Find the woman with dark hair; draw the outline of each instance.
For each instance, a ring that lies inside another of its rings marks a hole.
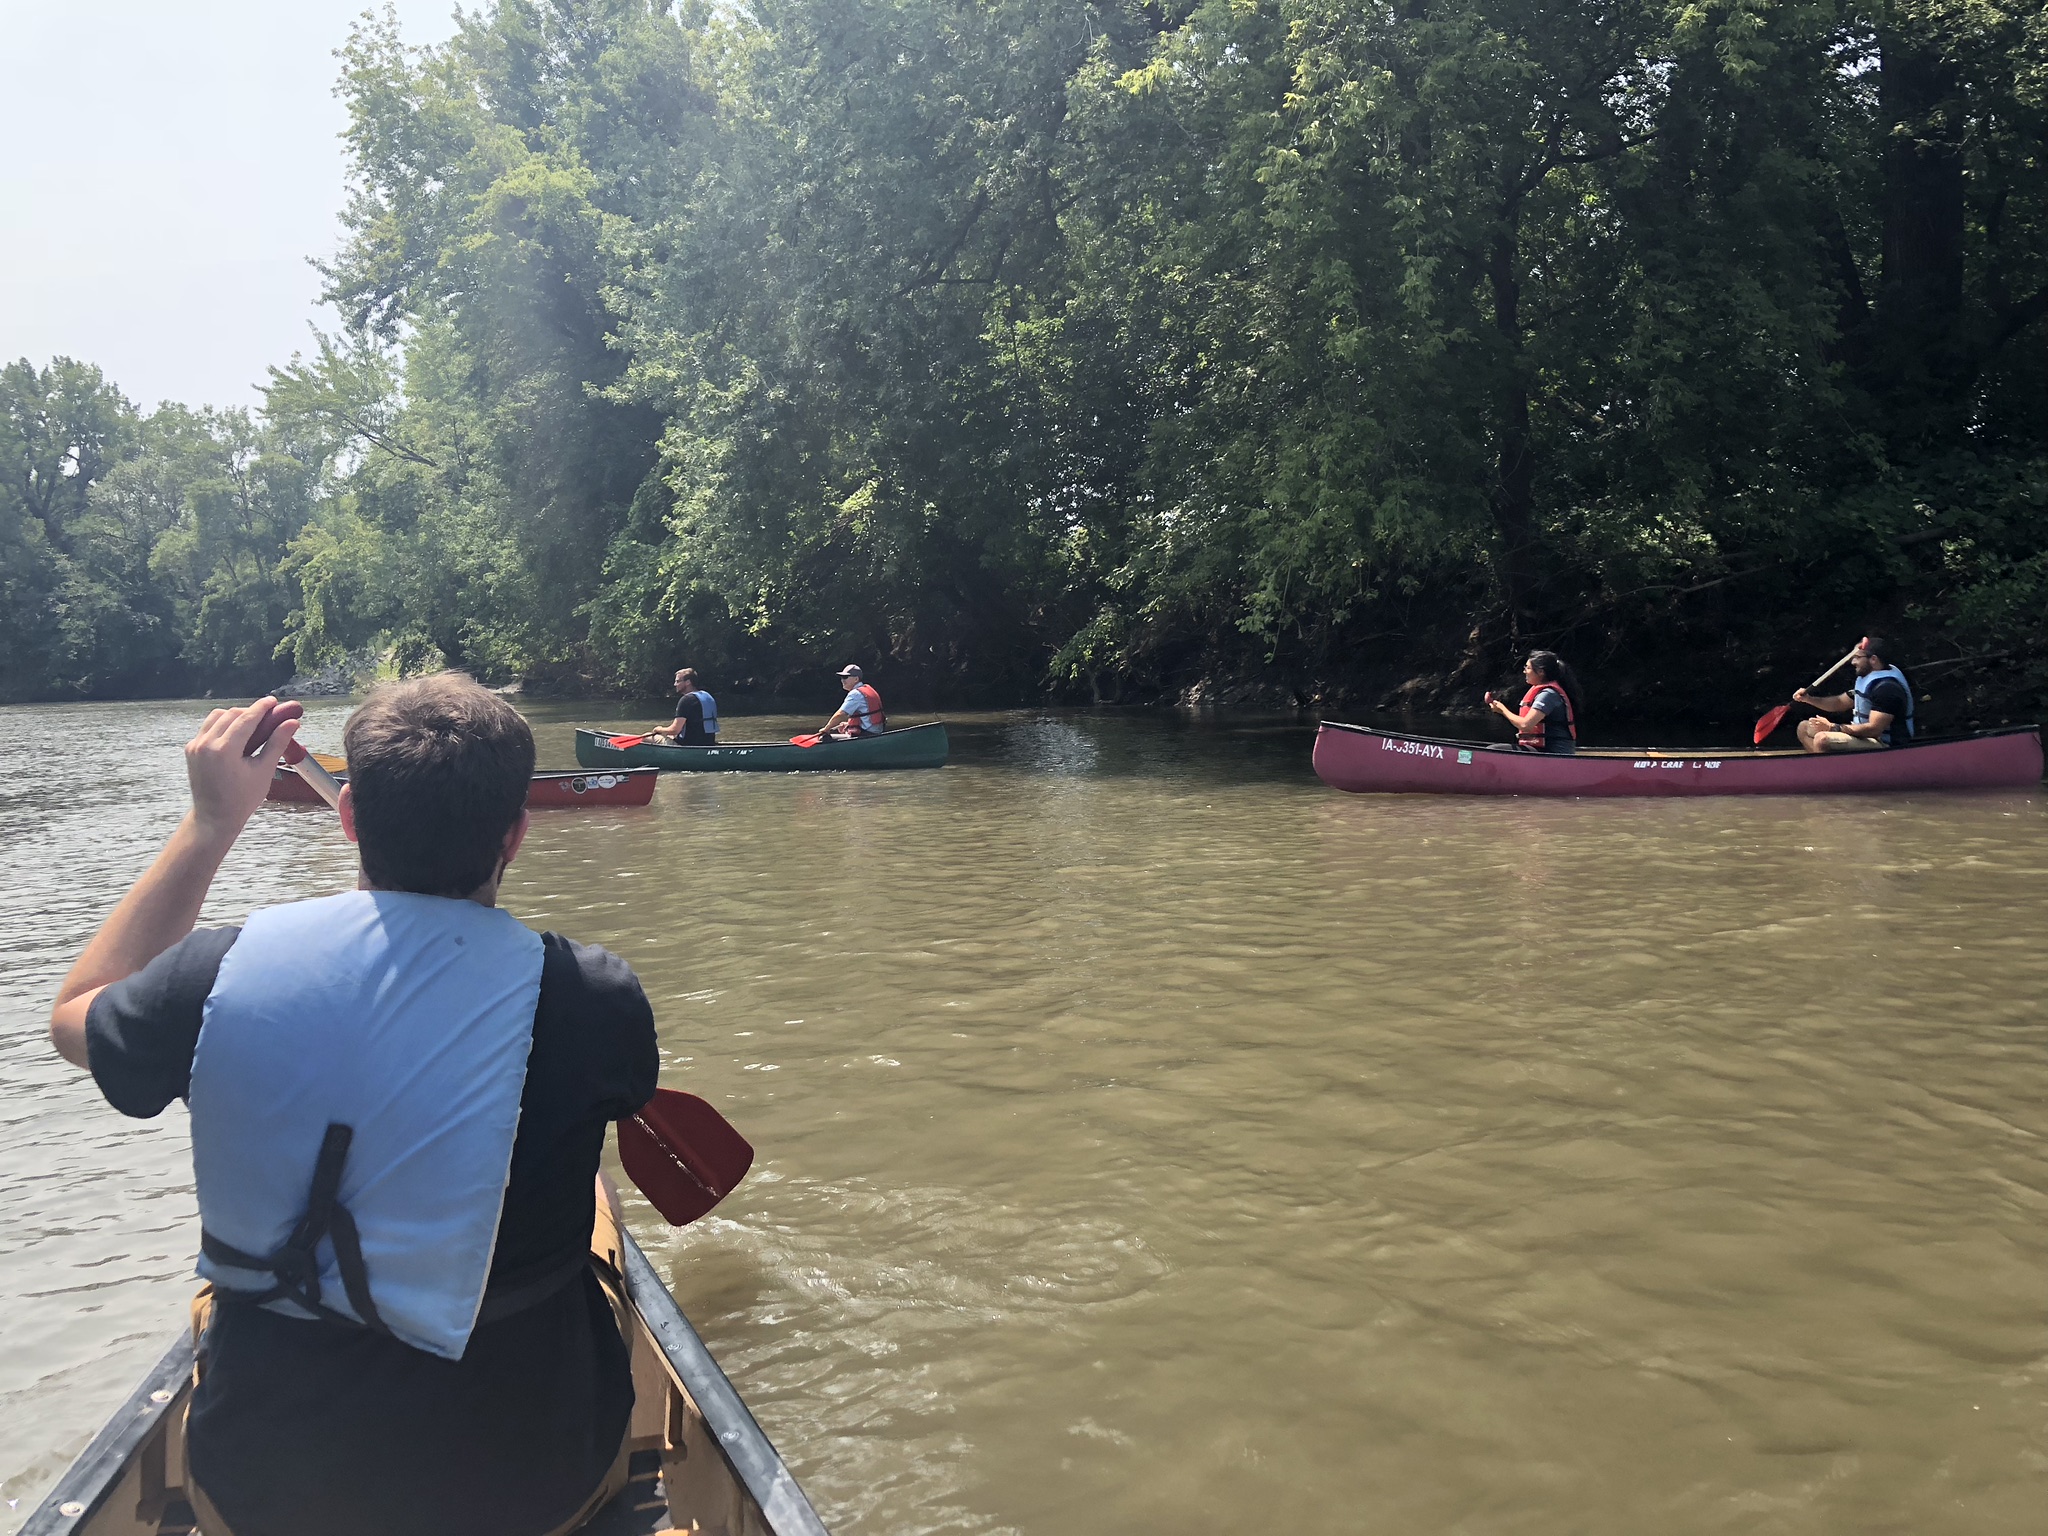
[[[1525,662],[1524,679],[1528,685],[1518,713],[1489,693],[1485,697],[1489,708],[1516,727],[1518,750],[1574,755],[1577,748],[1576,714],[1583,704],[1584,693],[1572,669],[1550,650],[1534,651]]]

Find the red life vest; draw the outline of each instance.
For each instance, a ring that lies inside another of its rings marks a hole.
[[[863,696],[868,707],[868,714],[848,722],[860,734],[879,733],[886,729],[886,720],[880,695],[874,687],[861,682],[855,690]]]
[[[1569,694],[1562,684],[1548,679],[1529,688],[1522,699],[1521,712],[1526,714],[1542,692],[1547,689],[1555,689],[1565,704],[1567,730],[1573,742],[1577,741],[1575,715]],[[1540,752],[1548,750],[1547,731],[1547,717],[1540,716],[1529,727],[1518,729],[1517,746],[1522,749]]]

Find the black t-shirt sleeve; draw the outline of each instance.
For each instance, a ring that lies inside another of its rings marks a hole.
[[[586,946],[551,935],[568,948],[574,960],[580,987],[579,1012],[590,1077],[590,1102],[607,1123],[631,1116],[651,1099],[659,1082],[659,1056],[652,1007],[635,972],[622,958],[598,946]]]
[[[701,726],[703,719],[703,706],[701,700],[693,693],[679,696],[676,717]]]
[[[85,1029],[90,1072],[109,1104],[125,1115],[149,1119],[188,1094],[193,1057],[207,1001],[223,958],[239,935],[239,927],[195,931],[135,974],[107,986],[91,1004]]]
[[[1905,688],[1894,678],[1883,678],[1869,688],[1866,695],[1872,711],[1885,713],[1902,721],[1910,709],[1910,700]]]
[[[544,933],[544,965],[533,1039],[493,1269],[494,1277],[511,1275],[579,1253],[588,1242],[593,1212],[593,1183],[609,1125],[634,1113],[651,1098],[658,1084],[659,1056],[652,1009],[632,969],[615,954]]]

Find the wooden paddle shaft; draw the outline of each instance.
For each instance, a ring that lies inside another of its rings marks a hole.
[[[1819,687],[1844,666],[1850,662],[1863,645],[1863,641],[1859,640],[1857,645],[1821,674],[1808,686],[1808,691]]]
[[[341,785],[321,764],[294,740],[285,753],[286,762],[330,807],[338,810]]]

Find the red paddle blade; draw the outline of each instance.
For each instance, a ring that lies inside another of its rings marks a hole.
[[[1790,710],[1790,704],[1782,704],[1769,711],[1758,720],[1753,731],[1753,744],[1760,746],[1776,730]]]
[[[615,748],[623,750],[639,744],[646,739],[645,735],[622,735],[609,738],[609,744]]]
[[[801,748],[811,748],[820,743],[824,738],[819,734],[807,734],[790,737],[790,743]]]
[[[662,1088],[638,1114],[619,1123],[619,1148],[625,1171],[667,1221],[676,1226],[686,1225],[710,1211],[745,1177],[753,1160],[753,1148],[715,1108],[701,1098],[676,1090]]]

